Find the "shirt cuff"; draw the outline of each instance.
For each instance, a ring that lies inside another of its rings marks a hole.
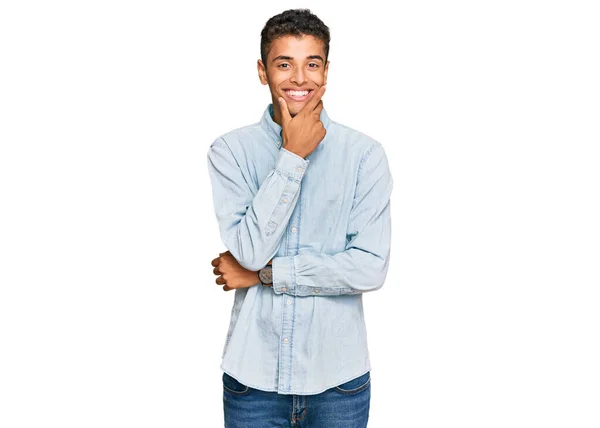
[[[302,180],[303,176],[310,161],[301,157],[290,151],[282,147],[279,153],[279,157],[277,161],[276,169],[286,176],[289,177],[298,182]]]
[[[295,279],[294,256],[290,256],[286,257],[277,257],[273,258],[272,266],[273,290],[276,294],[283,294],[281,293],[293,294],[295,286]]]

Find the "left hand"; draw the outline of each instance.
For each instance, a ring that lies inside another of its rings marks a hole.
[[[222,253],[220,253],[218,257],[212,260],[211,264],[214,266],[213,273],[218,276],[215,282],[220,285],[223,285],[223,290],[228,291],[239,288],[248,288],[255,285],[260,284],[260,282],[257,271],[253,271],[246,269],[239,264],[229,251]]]

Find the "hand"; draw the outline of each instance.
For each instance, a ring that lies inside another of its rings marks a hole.
[[[292,152],[304,158],[314,151],[326,135],[326,130],[323,124],[320,120],[320,114],[323,108],[323,103],[321,99],[325,91],[325,86],[321,86],[318,90],[314,91],[313,95],[297,114],[292,118],[289,112],[285,99],[281,97],[278,100],[281,108],[282,116],[282,126],[283,148]]]
[[[239,288],[247,288],[259,284],[258,272],[248,270],[241,266],[228,250],[224,253],[220,253],[218,257],[212,260],[211,264],[214,266],[213,273],[220,276],[216,279],[216,283],[223,286],[223,291],[228,291]]]

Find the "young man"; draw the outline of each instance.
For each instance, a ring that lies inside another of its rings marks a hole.
[[[361,293],[377,290],[383,285],[388,270],[391,238],[390,199],[393,183],[384,149],[380,143],[365,135],[330,119],[324,108],[322,99],[327,81],[330,33],[327,26],[307,9],[286,11],[269,19],[261,33],[261,58],[257,61],[260,83],[269,86],[272,99],[259,122],[224,134],[213,142],[208,152],[208,167],[211,180],[215,210],[222,240],[228,250],[212,261],[216,282],[226,290],[236,290],[222,361],[225,426],[229,428],[271,428],[277,426],[343,428],[367,427],[370,401],[370,365]]]

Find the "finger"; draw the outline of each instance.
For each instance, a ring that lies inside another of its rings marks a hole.
[[[216,275],[221,275],[221,273],[218,268],[219,267],[215,267],[213,270],[213,273]]]
[[[225,281],[222,276],[220,276],[215,280],[216,284],[221,285],[225,284]]]
[[[223,285],[223,290],[226,291],[231,291],[232,289],[232,288],[226,285],[224,287]]]
[[[301,110],[302,111],[312,112],[317,106],[325,92],[326,88],[326,86],[322,86],[317,90],[315,91],[310,99]]]
[[[318,117],[320,117],[321,112],[323,109],[323,102],[321,99],[313,111],[314,114]]]
[[[211,261],[211,265],[214,266],[218,266],[220,262],[220,257],[216,258]]]
[[[289,112],[289,110],[286,102],[284,98],[283,97],[279,97],[278,99],[282,114],[282,119],[283,123],[287,124],[292,118]]]

